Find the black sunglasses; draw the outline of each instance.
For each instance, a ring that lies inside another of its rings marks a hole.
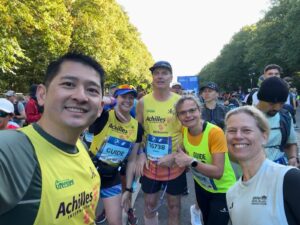
[[[0,111],[0,117],[3,118],[4,118],[6,117],[10,114],[3,111]]]

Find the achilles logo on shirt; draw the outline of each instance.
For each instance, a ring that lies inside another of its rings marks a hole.
[[[151,116],[149,117],[150,116],[146,117],[146,121],[156,123],[164,123],[166,119],[159,116]]]
[[[254,205],[267,205],[267,196],[264,195],[260,197],[258,196],[255,197],[255,195],[252,199],[252,200],[251,204]]]
[[[83,209],[88,208],[91,203],[93,199],[93,193],[91,192],[89,193],[83,192],[79,194],[77,195],[79,196],[73,196],[72,200],[69,202],[61,202],[58,209],[56,216],[56,220],[57,219],[61,216],[66,216],[71,217],[75,216],[80,213],[81,213]]]
[[[123,126],[118,126],[111,124],[109,124],[109,128],[111,128],[111,129],[120,133],[126,134],[129,132],[122,127]]]

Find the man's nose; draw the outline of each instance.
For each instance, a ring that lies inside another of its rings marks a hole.
[[[88,97],[86,93],[86,91],[84,87],[85,86],[79,85],[75,90],[74,88],[73,98],[78,100],[79,101],[88,101]]]

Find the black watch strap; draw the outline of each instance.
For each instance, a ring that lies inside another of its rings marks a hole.
[[[133,188],[131,187],[132,188],[127,188],[126,186],[125,191],[131,192],[129,193],[133,193]]]

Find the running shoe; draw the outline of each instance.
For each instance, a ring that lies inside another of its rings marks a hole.
[[[127,213],[128,215],[128,223],[126,224],[130,225],[134,225],[138,224],[138,219],[134,213],[134,212],[133,208],[130,208]]]
[[[101,224],[105,222],[106,220],[105,210],[103,210],[101,214],[96,218],[96,224]]]
[[[192,205],[190,208],[191,220],[191,224],[194,225],[202,225],[201,218],[201,212],[200,210],[195,208],[195,205]]]

